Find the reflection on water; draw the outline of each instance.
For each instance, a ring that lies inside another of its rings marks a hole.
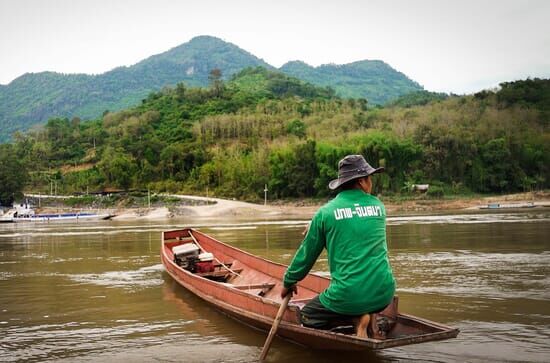
[[[192,225],[221,240],[258,255],[287,264],[300,242],[305,220],[204,220],[157,222],[103,222],[0,225],[0,361],[118,361],[249,362],[259,355],[266,334],[233,321],[176,284],[163,270],[159,262],[159,240],[161,231]],[[389,219],[388,235],[391,261],[397,279],[401,310],[413,314],[461,328],[458,339],[363,353],[319,352],[276,340],[270,354],[270,361],[328,362],[351,361],[548,361],[550,330],[550,215],[544,211],[530,211],[525,213],[471,214],[394,217]],[[326,274],[329,268],[324,253],[314,267],[316,273]]]

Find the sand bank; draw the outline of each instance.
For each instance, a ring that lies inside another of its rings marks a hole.
[[[299,218],[310,218],[322,204],[322,202],[305,205],[299,201],[280,204],[270,204],[264,205],[232,200],[186,195],[169,195],[182,200],[182,204],[171,206],[170,209],[166,207],[149,209],[125,209],[109,211],[117,216],[113,219],[165,219],[175,217],[222,217],[226,216],[239,217],[260,217],[281,216]],[[531,192],[498,196],[464,199],[425,199],[421,198],[397,202],[387,201],[382,198],[385,203],[388,213],[400,213],[436,212],[440,211],[477,210],[490,204],[497,203],[504,207],[531,205],[538,208],[550,207],[550,192]],[[197,205],[193,205],[193,201],[198,202]]]

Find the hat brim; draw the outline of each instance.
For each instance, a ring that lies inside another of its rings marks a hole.
[[[330,190],[334,190],[346,183],[352,180],[382,172],[384,172],[384,167],[380,167],[378,168],[373,168],[366,173],[364,173],[353,175],[347,177],[334,179],[335,180],[330,181],[328,186]]]

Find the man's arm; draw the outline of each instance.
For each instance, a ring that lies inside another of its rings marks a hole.
[[[306,276],[309,272],[325,246],[325,239],[322,216],[319,211],[314,217],[305,238],[302,242],[286,272],[283,279],[284,287],[288,289]]]

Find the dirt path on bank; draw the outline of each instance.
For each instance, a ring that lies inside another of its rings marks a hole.
[[[169,197],[180,198],[183,204],[169,208],[157,208],[137,217],[150,219],[155,218],[186,217],[199,217],[203,218],[232,216],[233,217],[259,217],[282,216],[310,218],[314,213],[318,209],[319,205],[301,206],[289,204],[275,205],[268,204],[266,205],[218,198],[187,195],[168,195]],[[131,218],[134,211],[121,211],[115,219]],[[192,205],[199,201],[198,205]]]
[[[112,219],[119,220],[144,219],[148,220],[165,219],[177,217],[197,217],[201,218],[228,217],[248,217],[267,218],[277,216],[309,219],[324,202],[299,201],[291,202],[277,202],[265,205],[225,199],[199,196],[170,194],[165,196],[181,199],[182,203],[177,203],[169,207],[147,208],[117,208],[96,211],[100,213],[109,213],[116,216]],[[427,213],[442,211],[477,210],[481,207],[498,204],[502,208],[519,208],[530,206],[541,208],[550,207],[550,191],[543,191],[476,198],[446,199],[428,199],[421,196],[415,199],[396,202],[381,198],[385,204],[388,214]]]
[[[183,205],[172,208],[158,208],[136,215],[136,211],[120,211],[118,218],[146,218],[151,219],[177,217],[222,217],[226,216],[241,217],[259,217],[282,216],[298,218],[310,218],[323,203],[317,203],[307,204],[301,201],[278,204],[257,204],[218,198],[211,198],[188,195],[169,195],[186,201]],[[502,208],[522,208],[528,206],[541,207],[550,207],[550,191],[545,191],[466,199],[426,199],[419,197],[418,199],[395,202],[384,200],[388,213],[424,212],[428,213],[440,211],[477,210],[490,204],[497,204]],[[200,201],[202,205],[188,205],[194,201]]]

